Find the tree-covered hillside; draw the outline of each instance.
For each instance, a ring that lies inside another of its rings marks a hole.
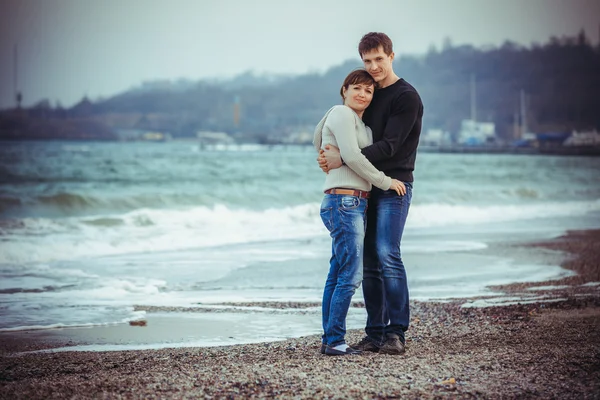
[[[496,123],[496,131],[501,137],[510,138],[513,133],[513,124],[518,121],[521,89],[526,95],[526,111],[529,130],[534,132],[579,130],[600,128],[600,48],[591,46],[583,33],[573,38],[552,38],[547,44],[524,48],[508,42],[499,48],[478,49],[468,46],[454,46],[447,44],[440,51],[432,49],[424,56],[402,55],[399,48],[394,67],[398,75],[406,79],[419,90],[425,106],[424,129],[435,128],[456,132],[462,119],[471,117],[471,79],[476,81],[477,119]],[[91,102],[86,99],[70,109],[54,108],[46,101],[19,113],[9,110],[2,112],[0,120],[0,137],[19,138],[31,134],[31,120],[41,120],[90,120],[100,133],[100,125],[110,129],[141,129],[166,131],[175,137],[194,136],[198,130],[221,131],[233,134],[240,139],[261,140],[283,137],[293,132],[310,131],[329,107],[340,102],[339,88],[347,72],[362,65],[358,57],[330,69],[325,73],[267,79],[247,73],[229,82],[189,82],[185,85],[177,84],[146,85],[143,90],[132,90],[101,101]],[[53,137],[60,136],[60,129],[51,129]]]

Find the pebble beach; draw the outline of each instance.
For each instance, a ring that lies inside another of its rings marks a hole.
[[[443,302],[413,302],[411,327],[407,333],[407,352],[402,357],[369,353],[358,356],[330,357],[319,354],[320,338],[316,335],[272,342],[211,347],[194,347],[123,351],[68,351],[54,352],[49,350],[74,344],[66,329],[60,336],[1,333],[0,338],[0,398],[13,399],[79,398],[199,398],[214,399],[277,398],[381,399],[388,398],[554,398],[567,399],[600,398],[600,230],[571,231],[559,238],[529,244],[550,257],[559,257],[561,266],[577,273],[557,281],[514,284],[492,288],[514,301],[480,307],[468,306],[486,298],[450,299]],[[361,339],[361,330],[351,330],[347,336],[349,344]],[[151,328],[136,326],[130,330]]]

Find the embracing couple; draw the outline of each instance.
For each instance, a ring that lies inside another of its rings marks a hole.
[[[322,220],[332,237],[332,256],[323,294],[322,315],[323,331],[321,353],[329,355],[348,355],[368,351],[390,354],[402,354],[405,350],[405,332],[408,328],[410,318],[407,279],[401,255],[400,244],[412,196],[413,174],[424,106],[415,88],[395,74],[393,67],[394,54],[391,39],[383,33],[372,32],[363,36],[357,48],[366,69],[355,70],[346,77],[340,92],[344,104],[335,106],[328,111],[315,129],[314,144],[320,154],[318,159],[320,167],[326,172],[325,193],[320,212]],[[346,319],[352,296],[361,283],[367,312],[366,335],[359,343],[350,346],[345,342]]]

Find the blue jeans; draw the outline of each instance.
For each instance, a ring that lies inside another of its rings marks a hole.
[[[404,196],[400,196],[393,190],[383,191],[376,188],[372,190],[368,205],[365,245],[363,293],[368,316],[365,331],[368,337],[376,343],[381,344],[386,340],[387,335],[392,334],[398,335],[404,344],[405,339],[404,332],[408,329],[410,320],[409,301],[409,294],[405,268],[402,260],[400,246],[403,232],[412,197],[412,184],[405,182],[407,192]]]
[[[330,267],[324,289],[322,306],[323,342],[330,346],[335,346],[345,343],[346,323],[346,318],[352,297],[362,281],[363,275],[363,265],[365,226],[365,215],[367,207],[367,200],[355,196],[326,194],[322,202],[320,211],[321,219],[329,231],[332,239],[332,255],[330,261]]]

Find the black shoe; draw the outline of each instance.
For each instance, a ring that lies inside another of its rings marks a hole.
[[[325,354],[326,348],[327,347],[326,344],[322,343],[320,348],[320,352],[321,354]]]
[[[325,350],[325,354],[330,356],[334,356],[341,355],[341,356],[346,355],[357,355],[361,354],[361,351],[354,349],[351,347],[347,347],[345,351],[338,350],[332,347],[328,346],[326,346]]]
[[[371,339],[367,336],[365,336],[361,341],[351,347],[355,349],[360,351],[379,352],[380,348],[376,343],[374,343],[372,339]]]
[[[381,347],[379,352],[382,354],[397,355],[404,354],[406,350],[405,345],[397,334],[389,334],[385,343]]]

